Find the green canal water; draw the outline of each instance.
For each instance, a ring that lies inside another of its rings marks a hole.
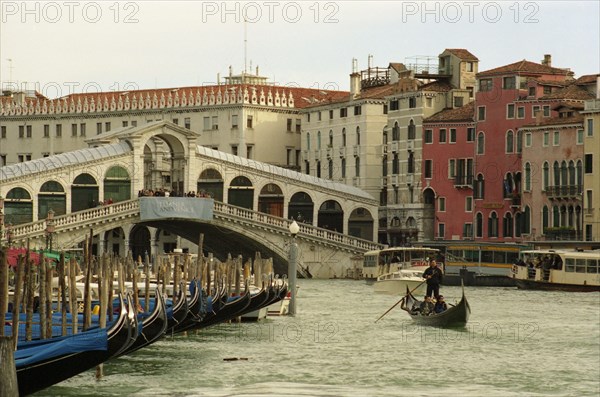
[[[397,301],[397,297],[374,294],[371,286],[359,281],[337,280],[299,280],[297,315],[293,317],[274,317],[260,323],[222,324],[197,333],[165,338],[148,348],[104,364],[105,377],[98,382],[90,371],[40,392],[35,396],[541,396],[600,396],[600,293],[579,293],[523,291],[512,288],[469,287],[465,290],[473,312],[465,330],[447,330],[415,326],[407,314],[397,307],[378,322],[373,322]],[[450,303],[460,296],[460,287],[443,287],[442,292]],[[234,361],[223,360],[229,358],[242,358]]]

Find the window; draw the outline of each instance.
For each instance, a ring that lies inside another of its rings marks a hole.
[[[238,146],[236,145],[232,145],[232,154],[237,156],[238,154]]]
[[[446,129],[440,129],[439,132],[439,142],[442,143],[446,143]]]
[[[531,132],[527,132],[525,135],[525,146],[527,147],[531,147],[532,143],[532,136]]]
[[[477,236],[475,236],[480,238],[483,237],[483,216],[481,213],[477,213],[476,218],[476,230]]]
[[[347,108],[341,108],[340,111],[340,118],[344,118],[347,117]]]
[[[447,211],[446,210],[446,202],[445,197],[439,197],[438,200],[438,211],[443,212]]]
[[[529,192],[530,190],[531,192],[531,180],[532,174],[531,169],[531,165],[528,161],[525,165],[525,176],[524,190]]]
[[[179,124],[179,122],[178,118],[173,118],[172,122],[177,125]]]
[[[329,119],[333,119],[334,112],[333,110],[329,110]]]
[[[204,117],[203,120],[203,129],[206,130],[210,130],[210,117]]]
[[[493,211],[488,219],[488,237],[498,237],[498,217],[496,213],[494,212]]]
[[[451,130],[450,128],[450,138],[449,142],[452,143],[456,143],[456,129],[452,128]]]
[[[410,97],[409,100],[409,108],[416,108],[417,106],[417,98],[415,97]]]
[[[465,223],[463,226],[463,238],[472,238],[473,236],[473,224],[471,223]]]
[[[414,121],[411,119],[408,126],[408,139],[416,139],[416,127]]]
[[[485,137],[483,132],[481,132],[478,134],[477,141],[477,154],[481,155],[484,154],[485,150]]]
[[[429,144],[433,143],[433,130],[429,129],[426,129],[424,133],[424,137],[425,143]]]
[[[218,116],[212,116],[212,130],[217,130],[219,129],[218,120]]]
[[[307,113],[307,122],[310,123],[311,117],[311,113]]]
[[[477,175],[477,179],[474,184],[474,198],[477,199],[482,199],[484,198],[485,190],[485,182],[482,174]]]
[[[473,208],[473,197],[471,196],[467,196],[465,199],[465,211],[468,212],[472,212]]]
[[[589,174],[593,173],[593,154],[589,153],[591,154],[585,154],[584,172],[587,174]]]
[[[7,155],[5,154],[0,154],[0,166],[6,166],[7,164]]]
[[[478,109],[478,121],[484,121],[486,117],[486,110],[485,106],[479,106]]]
[[[357,115],[361,115],[362,113],[362,107],[361,105],[357,105],[355,106],[354,107],[354,113],[355,117]]]
[[[548,131],[545,131],[543,134],[543,146],[549,146],[549,136],[550,136]]]
[[[253,116],[249,115],[248,117],[247,115],[247,128],[253,128]]]
[[[492,79],[480,79],[479,82],[479,91],[485,92],[486,91],[491,91],[492,89]]]
[[[431,97],[426,97],[425,106],[425,107],[430,108],[433,106],[433,98]],[[455,105],[456,107],[460,107],[461,106],[456,106],[456,102]]]
[[[296,133],[301,133],[301,119],[296,119],[295,122],[295,129]]]
[[[514,136],[513,131],[509,130],[506,134],[506,138],[505,143],[506,143],[505,150],[506,153],[513,153],[514,149]]]
[[[399,110],[399,100],[397,99],[393,99],[395,100],[390,101],[390,106],[389,110],[394,111]]]
[[[320,111],[317,112],[318,117],[318,121],[321,121],[322,119],[322,112]]]
[[[543,108],[543,117],[550,117],[550,106],[548,105],[544,105]]]
[[[187,129],[191,129],[191,119],[189,118],[184,118],[184,127]]]
[[[111,131],[111,122],[105,122],[105,131],[107,132]]]
[[[525,108],[521,106],[517,108],[517,118],[522,119],[525,117]]]
[[[77,135],[77,124],[72,124],[72,137],[76,137]]]
[[[593,118],[592,120],[591,118],[586,120],[587,122],[587,137],[592,137],[593,135]]]
[[[128,127],[129,122],[127,121],[122,121],[122,127]],[[178,119],[173,119],[173,123],[178,124],[175,121]]]
[[[100,122],[98,123],[97,124],[97,133],[98,135],[102,133],[102,123]]]
[[[558,146],[560,143],[560,135],[559,131],[554,131],[553,136],[553,144],[554,146]]]
[[[57,137],[62,137],[62,124],[57,124],[56,127],[56,137],[59,138]]]
[[[469,98],[473,98],[474,96],[474,87],[470,86],[467,86],[466,88],[469,93]]]
[[[465,62],[466,70],[468,72],[472,72],[474,71],[473,66],[473,62],[467,61],[469,62]]]
[[[86,136],[86,123],[81,123],[80,126],[80,136]]]
[[[6,126],[1,126],[0,129],[0,138],[5,139],[6,139]]]
[[[509,119],[514,119],[515,115],[515,105],[513,104],[507,104],[507,109],[506,118]]]
[[[445,224],[443,223],[438,223],[438,237],[443,239],[445,236]]]
[[[131,122],[132,127],[137,127],[137,120],[134,120],[132,121]]]
[[[467,129],[467,136],[466,141],[469,142],[474,142],[475,140],[475,128],[471,127],[470,127],[468,128]]]
[[[551,93],[552,92],[552,88],[549,86],[544,86],[543,89],[543,94],[546,95]]]
[[[232,124],[232,129],[237,129],[238,127],[238,115],[233,115],[231,116]]]
[[[253,158],[253,146],[251,145],[247,145],[246,152],[246,158],[251,159]]]
[[[433,170],[433,161],[431,160],[425,160],[425,165],[424,176],[425,178],[430,179],[432,178]]]
[[[534,87],[529,87],[528,92],[528,96],[535,96],[536,92],[536,88]]]
[[[19,126],[19,138],[24,138],[25,133],[24,126]]]
[[[515,89],[516,87],[516,80],[514,76],[510,76],[512,77],[504,77],[503,80],[503,88],[506,89]]]
[[[293,119],[289,118],[287,120],[287,132],[291,132],[292,130],[292,120]]]
[[[45,124],[43,128],[43,136],[46,138],[48,138],[50,134],[50,126],[47,124]],[[5,128],[4,126],[3,128]]]
[[[27,138],[31,138],[32,136],[32,127],[31,125],[27,125],[26,128],[26,136]]]
[[[359,145],[361,144],[361,135],[360,128],[358,125],[356,128],[356,144]]]
[[[346,130],[344,127],[342,130],[342,146],[345,147],[346,147],[347,143],[347,139]]]
[[[535,118],[540,111],[540,106],[538,105],[534,105],[532,108],[532,116]]]
[[[449,159],[448,164],[448,177],[450,178],[454,178],[456,175],[456,159]]]
[[[383,114],[388,114],[388,106],[389,105],[385,104],[383,106]]]

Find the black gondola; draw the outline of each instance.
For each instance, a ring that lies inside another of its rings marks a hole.
[[[448,309],[440,313],[436,313],[428,315],[422,315],[419,313],[413,313],[412,311],[413,307],[420,305],[420,301],[415,298],[407,287],[407,293],[401,306],[401,309],[405,310],[416,323],[420,325],[424,325],[440,327],[463,327],[467,324],[471,311],[470,306],[465,296],[463,286],[462,291],[462,297],[458,304],[454,306],[450,305]]]
[[[135,316],[124,302],[122,294],[119,298],[119,316],[106,331],[106,350],[83,350],[64,354],[48,355],[39,361],[25,360],[18,360],[18,354],[15,355],[19,388],[19,396],[28,395],[63,381],[98,365],[116,356],[129,347],[136,340],[132,337],[137,334],[137,322]],[[84,341],[88,336],[84,333],[69,336],[77,344],[77,340]],[[53,343],[50,342],[44,346],[49,346]],[[24,348],[24,353],[28,349]]]
[[[188,313],[188,300],[186,296],[185,288],[180,288],[175,303],[170,310],[170,316],[168,316],[166,333],[169,334],[173,333],[177,326],[183,321],[184,321]]]
[[[238,298],[234,300],[228,302],[217,311],[214,316],[208,317],[199,322],[194,328],[198,328],[201,329],[222,322],[230,320],[238,316],[244,309],[248,307],[252,299],[251,295],[247,292]]]
[[[164,334],[167,327],[167,321],[164,297],[161,292],[157,289],[155,293],[155,302],[152,312],[141,315],[140,319],[142,322],[142,329],[134,343],[121,353],[121,355],[129,354],[143,347],[147,346],[161,338]]]

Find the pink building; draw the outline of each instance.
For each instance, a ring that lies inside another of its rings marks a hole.
[[[566,69],[552,67],[550,56],[546,55],[541,64],[524,60],[486,71],[477,74],[478,90],[476,97],[475,113],[476,125],[473,192],[474,200],[474,236],[475,240],[504,242],[518,241],[531,235],[531,207],[522,207],[521,199],[523,190],[522,171],[522,132],[518,131],[521,126],[533,122],[535,105],[538,112],[548,112],[548,117],[557,116],[556,111],[551,109],[551,104],[547,104],[547,109],[539,107],[537,95],[546,93],[550,94],[573,80],[573,72]],[[535,84],[533,90],[530,83],[535,80],[544,84]]]
[[[425,201],[431,204],[435,204],[435,238],[448,240],[473,239],[473,188],[475,127],[474,116],[474,102],[461,107],[445,109],[424,120],[423,125],[423,164],[422,183]]]

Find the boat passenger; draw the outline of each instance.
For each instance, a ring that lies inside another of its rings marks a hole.
[[[428,295],[424,297],[424,301],[421,303],[420,308],[421,315],[428,315],[432,313],[434,309],[434,305],[432,301],[432,298]]]
[[[448,309],[447,305],[444,300],[444,297],[440,295],[437,299],[437,300],[434,306],[434,311],[435,313],[439,313],[443,312]]]

